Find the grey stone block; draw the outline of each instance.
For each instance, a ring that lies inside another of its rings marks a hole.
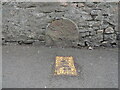
[[[111,27],[109,27],[105,29],[105,33],[109,34],[110,33],[114,33],[114,29]]]

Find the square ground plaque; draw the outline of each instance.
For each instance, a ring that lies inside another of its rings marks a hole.
[[[76,67],[75,69],[74,61],[72,56],[66,57],[60,56],[56,56],[55,68],[55,72],[54,75],[65,75],[76,76],[77,74]]]

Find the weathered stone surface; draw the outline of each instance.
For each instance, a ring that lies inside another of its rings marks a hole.
[[[80,40],[77,44],[78,47],[81,47],[79,46],[84,47],[85,45],[85,44],[84,40]]]
[[[78,25],[80,27],[84,27],[88,26],[87,21],[82,21],[84,22],[79,22]]]
[[[111,33],[114,33],[114,29],[111,27],[109,27],[105,29],[105,33],[109,33],[107,34]]]
[[[82,3],[78,3],[78,7],[81,8],[79,7],[83,7],[86,6]]]
[[[46,13],[50,13],[55,11],[57,9],[55,7],[51,6],[45,6],[47,7],[42,7],[40,10],[41,12]]]
[[[101,29],[106,29],[109,25],[109,23],[102,21],[101,24]]]
[[[110,43],[107,41],[103,41],[101,44],[101,46],[107,47],[111,47]]]
[[[90,13],[92,9],[91,7],[84,6],[82,9],[82,10],[87,12]]]
[[[101,10],[92,10],[91,13],[91,15],[97,15],[101,14]]]
[[[89,26],[98,27],[102,24],[101,23],[100,21],[90,21],[88,22],[87,22]]]
[[[116,40],[117,37],[116,34],[105,34],[104,37],[105,40],[108,41]]]
[[[89,35],[92,36],[96,34],[96,31],[92,28],[87,29],[89,30]]]
[[[95,17],[95,20],[99,20],[100,21],[104,20],[104,16],[99,15]]]
[[[68,6],[68,3],[64,2],[61,2],[60,5],[66,7]]]
[[[2,8],[2,34],[5,38],[5,40],[18,40],[16,41],[23,39],[21,40],[32,39],[30,38],[36,39],[41,41],[45,41],[45,39],[44,37],[48,38],[48,39],[50,43],[53,42],[49,40],[51,37],[45,35],[47,25],[53,22],[53,20],[59,20],[61,17],[68,18],[74,21],[77,25],[79,29],[79,39],[80,41],[82,37],[83,38],[82,42],[84,43],[85,38],[86,39],[94,45],[92,46],[100,45],[103,38],[110,42],[108,42],[110,44],[112,40],[116,39],[115,36],[111,36],[111,33],[116,34],[117,38],[119,36],[118,29],[118,9],[117,2],[108,3],[104,2],[73,2],[59,2],[61,3],[47,2],[14,2],[10,3],[8,2],[4,2]],[[59,41],[60,45],[63,43],[69,42],[69,46],[70,44],[71,46],[71,40],[70,43],[68,40],[63,42],[62,41]],[[105,32],[102,31],[105,30]],[[57,38],[57,37],[58,36],[54,37]],[[83,43],[82,47],[84,45]],[[105,37],[104,35],[105,33]]]
[[[91,15],[87,14],[82,15],[82,18],[85,20],[92,20],[92,19]]]
[[[71,21],[67,19],[59,19],[61,20],[56,20],[51,23],[47,28],[46,33],[46,45],[50,45],[63,46],[73,46],[72,43],[73,42],[77,41],[78,39],[78,33],[77,26]]]
[[[93,7],[95,4],[92,2],[85,2],[85,4],[89,7]]]
[[[104,30],[97,30],[97,34],[103,34]]]
[[[100,30],[100,25],[99,27],[97,26],[98,27],[93,27],[94,31],[98,30],[99,28]]]
[[[86,36],[86,32],[81,32],[80,35],[81,37],[85,37]]]

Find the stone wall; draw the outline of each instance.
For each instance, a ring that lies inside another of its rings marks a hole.
[[[45,41],[45,33],[47,25],[56,19],[63,17],[70,19],[75,22],[78,27],[79,37],[79,41],[77,41],[77,45],[80,46],[110,46],[117,45],[118,29],[118,3],[116,2],[65,2],[67,3],[51,2],[49,3],[47,2],[4,2],[2,4],[3,9],[2,12],[2,22],[3,24],[2,33],[4,40],[11,41],[18,41],[23,40],[21,41],[30,40],[28,39],[33,40]]]

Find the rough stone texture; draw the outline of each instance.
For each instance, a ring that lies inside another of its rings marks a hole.
[[[79,37],[78,39],[78,28],[73,22],[68,19],[61,18],[61,19],[53,21],[47,28],[46,31],[45,35],[46,39],[45,38],[46,42],[46,45],[51,45],[62,46],[66,46],[64,47],[69,46],[74,46],[73,43],[77,41],[78,41]]]
[[[105,29],[105,33],[109,33],[107,34],[111,33],[114,33],[114,29],[111,27],[109,27]]]
[[[62,17],[70,19],[76,23],[78,27],[79,37],[78,35],[79,39],[78,43],[82,46],[86,46],[86,39],[89,43],[90,41],[93,45],[94,46],[99,46],[101,45],[103,41],[109,40],[108,44],[109,44],[114,41],[117,42],[116,37],[118,37],[118,3],[116,2],[73,2],[75,3],[69,2],[65,3],[53,2],[47,3],[49,2],[43,2],[45,3],[39,2],[14,2],[8,3],[10,2],[4,3],[6,2],[2,3],[3,8],[2,15],[3,21],[2,19],[3,27],[2,31],[3,37],[6,40],[13,41],[11,40],[18,41],[22,39],[23,41],[27,39],[32,39],[36,40],[45,41],[45,35],[47,25],[51,23],[53,21]],[[109,39],[110,37],[110,41]]]

